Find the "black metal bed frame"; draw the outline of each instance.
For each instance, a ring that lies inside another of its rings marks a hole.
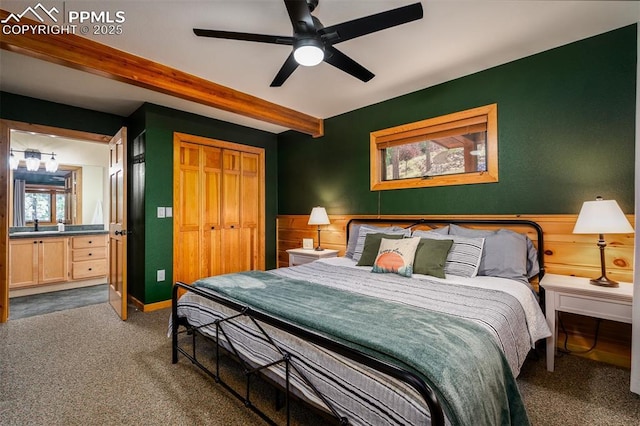
[[[293,356],[280,348],[258,322],[264,323],[343,356],[396,379],[414,388],[423,398],[429,410],[432,426],[441,426],[445,424],[443,411],[434,391],[416,374],[370,356],[364,353],[316,333],[289,323],[217,294],[213,294],[179,281],[173,286],[172,299],[172,364],[177,363],[179,352],[221,385],[269,424],[276,424],[269,416],[251,402],[251,378],[276,365],[284,364],[285,372],[285,383],[284,387],[286,415],[286,424],[290,425],[290,379],[291,369],[294,369],[310,388],[322,401],[339,424],[345,425],[349,424],[348,419],[340,415],[308,378],[291,363]],[[223,327],[227,322],[242,316],[248,318],[277,352],[281,355],[280,359],[261,366],[252,366],[245,362],[236,349]],[[509,225],[522,225],[532,227],[537,233],[538,244],[539,280],[544,276],[544,262],[543,231],[539,224],[530,220],[512,219],[497,220],[491,219],[360,219],[354,218],[347,223],[347,243],[351,224],[355,221],[366,223],[407,223],[406,229],[420,225],[457,224]],[[190,326],[185,318],[177,317],[177,305],[179,288],[230,308],[238,313],[199,327]],[[230,348],[221,348],[226,352],[230,352],[240,363],[246,378],[246,387],[243,395],[234,389],[220,377],[220,333],[224,336]],[[196,358],[196,339],[198,335],[215,343],[215,372],[210,370]],[[179,346],[178,335],[186,332],[192,335],[191,353]],[[212,338],[201,332],[199,328],[215,325],[216,335]],[[544,307],[543,289],[540,290],[540,305]],[[180,326],[185,327],[183,331],[179,330]]]

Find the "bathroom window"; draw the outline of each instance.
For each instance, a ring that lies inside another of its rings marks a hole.
[[[36,219],[43,224],[50,224],[55,223],[61,220],[65,222],[66,202],[67,197],[64,191],[40,189],[41,190],[28,189],[25,193],[25,218],[27,223],[32,223]]]

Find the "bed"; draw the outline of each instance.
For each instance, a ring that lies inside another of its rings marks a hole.
[[[251,271],[201,279],[190,285],[178,282],[174,287],[171,328],[174,364],[180,353],[212,376],[268,422],[273,422],[251,403],[249,389],[241,393],[223,382],[217,368],[220,350],[231,353],[242,365],[248,377],[259,374],[284,390],[286,410],[289,396],[299,398],[343,424],[463,424],[529,424],[515,380],[528,354],[538,341],[550,335],[538,297],[528,280],[544,274],[542,229],[536,223],[522,220],[397,220],[351,221],[348,226],[346,256],[270,271]],[[208,368],[195,357],[197,337],[216,341],[215,369]],[[402,266],[386,254],[397,255],[407,248],[414,261]],[[180,346],[179,333],[189,333],[190,351]],[[521,230],[534,234],[538,248]]]

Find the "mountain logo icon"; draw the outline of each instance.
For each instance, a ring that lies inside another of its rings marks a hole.
[[[29,13],[37,18],[40,22],[45,23],[44,15],[48,16],[52,21],[57,23],[58,21],[54,13],[58,14],[59,10],[55,7],[53,7],[48,11],[40,2],[34,7],[28,6],[22,13],[18,14],[10,13],[8,17],[0,22],[3,24],[9,23],[9,21],[13,20],[17,23],[19,23],[21,18]]]

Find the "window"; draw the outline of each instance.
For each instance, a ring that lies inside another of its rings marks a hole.
[[[477,108],[378,131],[371,133],[371,190],[380,190],[498,182],[497,117],[497,103]]]
[[[55,223],[59,221],[66,221],[65,215],[66,211],[66,195],[63,187],[61,190],[57,189],[27,189],[25,192],[25,218],[26,222],[33,222],[36,218],[41,223]]]

